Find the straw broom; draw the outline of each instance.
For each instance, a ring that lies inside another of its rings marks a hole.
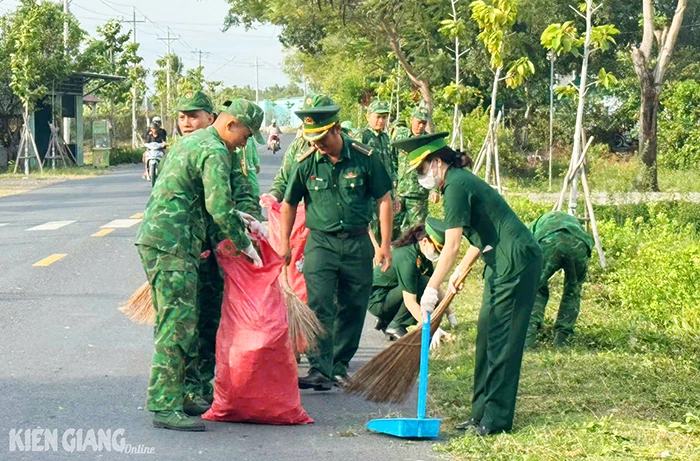
[[[284,266],[279,281],[288,311],[288,329],[294,350],[296,354],[303,353],[308,350],[315,351],[318,346],[318,340],[325,332],[323,327],[313,311],[296,294],[288,282],[287,273],[287,268]]]
[[[145,281],[118,310],[123,313],[132,321],[140,324],[155,325],[155,309],[153,304],[151,288],[149,283]]]
[[[284,268],[279,280],[288,314],[289,333],[295,352],[301,353],[307,350],[315,350],[318,346],[318,338],[324,334],[324,329],[314,313],[295,293],[288,282],[286,268]],[[134,292],[131,297],[118,309],[134,322],[140,324],[155,325],[155,309],[153,304],[150,284],[146,282]]]
[[[400,403],[404,401],[414,386],[419,373],[420,364],[421,328],[412,331],[375,356],[355,373],[349,386],[344,389],[346,393],[361,395],[367,400],[380,403]],[[437,330],[443,315],[456,295],[456,293],[448,293],[433,313],[430,327],[432,336]],[[460,287],[471,270],[471,266],[458,279],[456,285]]]

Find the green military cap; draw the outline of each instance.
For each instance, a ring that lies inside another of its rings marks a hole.
[[[203,110],[208,113],[213,113],[213,103],[209,97],[201,91],[189,91],[180,98],[177,104],[176,110],[179,112],[185,112]]]
[[[411,116],[411,117],[421,121],[427,121],[430,119],[430,115],[428,110],[426,107],[422,106],[417,106],[414,110]]]
[[[425,222],[425,228],[426,232],[435,246],[438,251],[440,251],[443,249],[445,242],[445,235],[446,227],[443,221],[433,217],[429,216]]]
[[[256,142],[260,145],[265,143],[264,139],[260,133],[260,128],[263,121],[264,115],[262,108],[250,101],[243,99],[232,99],[234,100],[224,102],[221,108],[221,112],[225,112],[231,115],[248,127],[252,133]]]
[[[408,155],[409,171],[415,170],[427,156],[447,146],[445,138],[448,134],[447,131],[433,134],[427,134],[395,141],[391,145],[396,148],[405,151]]]
[[[327,134],[330,129],[338,123],[340,107],[334,103],[330,97],[323,95],[316,95],[307,97],[302,108],[294,113],[303,121],[303,136],[306,141],[313,142],[320,140]]]
[[[382,114],[386,114],[390,113],[390,107],[388,102],[381,100],[374,100],[369,106],[368,113],[373,114],[371,113]]]

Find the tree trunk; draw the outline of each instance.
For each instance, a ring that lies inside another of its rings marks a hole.
[[[640,170],[637,180],[639,188],[650,191],[658,191],[657,162],[658,147],[657,138],[657,125],[659,105],[660,101],[659,92],[654,86],[653,77],[647,73],[647,76],[641,80],[641,102],[639,128],[639,156],[641,161]]]

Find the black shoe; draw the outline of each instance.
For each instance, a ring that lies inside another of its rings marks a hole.
[[[467,430],[471,428],[476,428],[480,426],[480,421],[474,418],[471,418],[468,420],[460,423],[455,426],[456,431],[457,430]]]
[[[299,389],[313,389],[317,391],[327,391],[332,389],[333,382],[321,373],[315,369],[311,369],[307,375],[303,377],[298,377],[298,385]]]
[[[473,431],[477,436],[481,437],[485,437],[497,434],[503,432],[502,430],[495,430],[479,424],[478,426],[474,427]]]
[[[340,388],[345,388],[349,386],[350,386],[351,382],[350,376],[346,374],[344,375],[336,375],[333,377],[334,385]]]
[[[375,327],[374,325],[375,330],[382,331],[384,331],[388,325],[388,321],[387,323],[385,320],[378,318],[377,318],[375,322]]]
[[[388,328],[384,330],[385,335],[389,341],[397,341],[408,333],[405,327],[401,326],[394,328]]]

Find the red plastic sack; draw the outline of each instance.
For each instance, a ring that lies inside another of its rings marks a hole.
[[[314,422],[302,408],[298,384],[297,365],[288,334],[287,310],[281,289],[277,280],[284,262],[263,236],[251,236],[252,240],[258,244],[264,267],[256,267],[243,256],[234,256],[234,246],[230,240],[221,242],[217,249],[218,261],[224,272],[225,280],[224,298],[220,324],[216,339],[216,372],[213,405],[201,418],[208,420],[273,424],[304,424]]]
[[[295,223],[290,238],[290,245],[292,249],[291,259],[291,263],[288,267],[288,280],[290,285],[298,297],[306,303],[308,300],[306,286],[303,274],[298,272],[296,263],[303,259],[304,249],[309,231],[305,224],[305,208],[303,203],[300,203],[297,208]],[[279,250],[279,245],[281,206],[274,197],[267,195],[261,197],[261,203],[262,207],[267,209],[268,215],[268,236],[270,243],[275,249]]]

